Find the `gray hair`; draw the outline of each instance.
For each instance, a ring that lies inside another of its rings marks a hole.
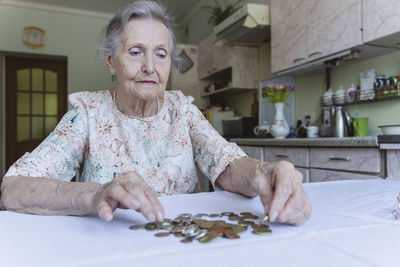
[[[168,30],[170,38],[170,51],[171,59],[174,64],[177,64],[181,61],[175,50],[176,48],[176,40],[172,29],[173,27],[173,20],[172,16],[168,14],[166,8],[159,3],[148,0],[138,0],[129,4],[125,7],[120,9],[112,19],[104,30],[102,40],[98,48],[99,51],[102,51],[113,55],[118,47],[120,40],[120,35],[124,30],[127,23],[134,18],[152,18],[159,21],[165,25]]]

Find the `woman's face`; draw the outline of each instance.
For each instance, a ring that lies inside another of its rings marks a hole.
[[[153,99],[158,96],[161,96],[166,87],[169,75],[171,65],[170,44],[170,38],[168,30],[165,25],[158,21],[153,19],[145,19],[137,18],[129,21],[120,37],[120,42],[114,55],[106,55],[106,61],[111,74],[116,77],[117,84],[117,88],[124,91],[125,94],[146,100]]]

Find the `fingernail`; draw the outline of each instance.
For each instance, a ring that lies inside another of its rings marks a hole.
[[[113,217],[112,214],[108,213],[107,212],[104,216],[105,221],[107,221],[107,222],[113,219],[111,218]]]
[[[164,217],[163,219],[163,216],[161,212],[157,212],[157,220],[159,221],[163,221]]]
[[[151,212],[148,216],[149,221],[154,222],[155,220],[156,219],[154,214],[152,213]]]
[[[278,215],[278,212],[276,211],[272,211],[270,215],[270,220],[271,222],[275,221]]]

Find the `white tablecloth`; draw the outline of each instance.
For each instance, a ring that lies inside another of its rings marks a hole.
[[[385,267],[400,266],[400,222],[394,219],[393,212],[396,206],[396,197],[400,190],[400,181],[386,180],[370,180],[366,181],[342,181],[305,184],[306,191],[312,201],[313,209],[312,218],[300,227],[276,224],[271,224],[272,234],[268,236],[253,235],[249,229],[237,240],[220,238],[210,243],[203,244],[196,241],[189,244],[183,244],[174,236],[160,238],[154,237],[154,232],[128,230],[131,224],[146,223],[142,216],[134,211],[118,210],[114,221],[106,223],[94,217],[54,216],[41,216],[21,214],[9,212],[0,212],[0,266],[164,266],[286,266],[380,266]],[[217,192],[160,197],[168,218],[173,218],[182,212],[197,213],[217,213],[225,211],[241,212],[247,211],[262,215],[263,210],[258,198],[249,199],[239,195],[221,191]]]

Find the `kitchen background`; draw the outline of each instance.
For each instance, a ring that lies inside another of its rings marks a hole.
[[[5,171],[5,101],[4,56],[13,53],[25,53],[64,56],[68,58],[68,93],[86,90],[102,90],[111,88],[113,85],[101,55],[96,55],[96,47],[102,30],[110,18],[101,13],[89,12],[77,12],[71,13],[67,8],[55,10],[44,5],[36,5],[30,1],[0,0],[0,63],[0,83],[1,87],[0,94],[0,125],[1,141],[0,166],[1,176]],[[346,89],[352,84],[359,85],[361,72],[374,68],[377,74],[383,74],[387,77],[400,74],[400,50],[364,60],[354,61],[331,70],[330,79],[331,87],[335,92],[341,84]],[[295,95],[294,118],[311,115],[311,121],[316,121],[321,113],[320,98],[326,90],[326,74],[323,70],[295,75],[295,79],[298,90]],[[178,42],[182,44],[198,44],[210,35],[214,29],[207,23],[209,13],[201,7],[214,4],[212,0],[195,1],[192,9],[178,21],[178,26],[176,31]],[[369,134],[374,135],[379,134],[378,125],[395,124],[400,124],[399,114],[400,106],[397,99],[374,103],[346,106],[351,115],[357,113],[359,117],[369,117]],[[271,45],[269,41],[258,46],[258,68],[256,76],[259,81],[275,76],[271,71]],[[224,95],[224,101],[240,115],[250,115],[254,96],[254,92],[231,95]],[[25,46],[22,40],[22,32],[25,27],[34,25],[46,30],[46,45],[41,48],[32,48]],[[252,0],[243,2],[270,4],[265,0]],[[235,1],[228,0],[225,2],[230,3]]]

